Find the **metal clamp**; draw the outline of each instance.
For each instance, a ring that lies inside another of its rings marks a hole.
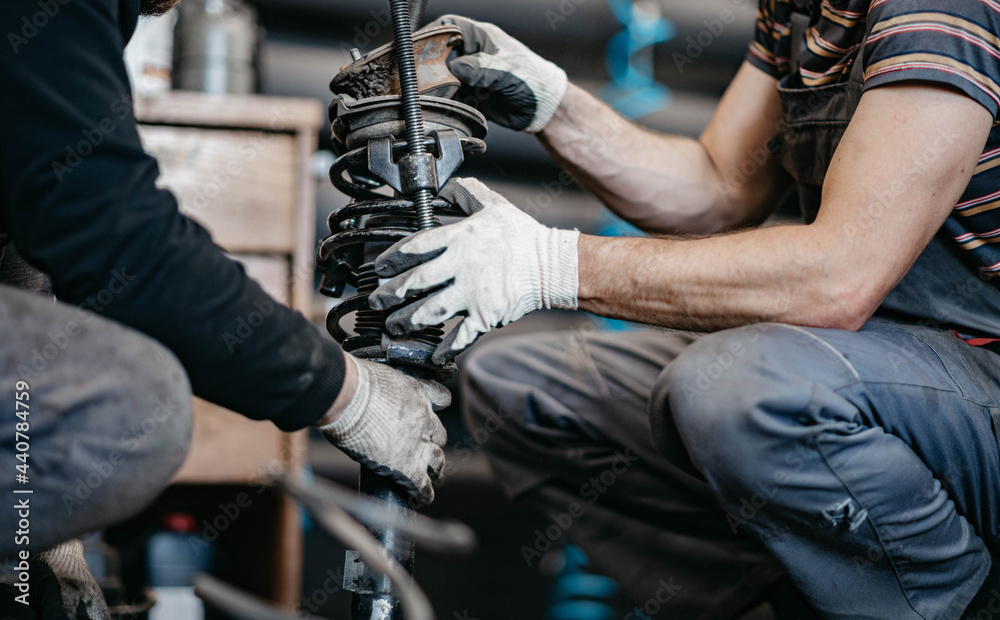
[[[424,188],[436,194],[445,183],[464,161],[464,154],[459,134],[454,130],[433,131],[430,135],[436,146],[437,154],[404,155],[397,163],[393,161],[392,153],[393,137],[387,136],[371,140],[368,146],[368,161],[369,171],[402,195],[408,196]]]

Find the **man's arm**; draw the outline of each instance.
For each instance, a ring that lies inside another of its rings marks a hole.
[[[473,215],[455,224],[415,234],[382,254],[375,265],[380,276],[390,278],[370,296],[374,309],[394,309],[386,324],[393,333],[411,332],[462,314],[466,316],[435,351],[435,359],[448,359],[472,344],[478,336],[540,308],[584,309],[606,316],[672,327],[708,331],[767,321],[858,330],[905,274],[954,207],[970,180],[990,130],[993,115],[971,98],[942,87],[901,85],[877,88],[865,94],[829,169],[818,219],[810,225],[762,228],[702,239],[600,238],[544,227],[474,179],[452,179],[440,194]],[[430,290],[435,293],[409,303],[413,295]]]
[[[707,129],[698,140],[658,133],[628,122],[602,102],[571,83],[558,110],[538,138],[551,154],[574,178],[619,215],[645,231],[678,234],[690,233],[703,234],[714,233],[740,226],[760,223],[776,206],[789,180],[767,147],[777,134],[781,111],[775,80],[745,62],[721,101]]]
[[[714,330],[750,323],[772,321],[819,327],[858,329],[904,275],[944,221],[969,183],[991,127],[991,114],[974,100],[949,89],[926,85],[898,85],[873,89],[865,94],[829,169],[818,219],[811,225],[767,228],[699,240],[600,238],[582,235],[579,244],[579,308],[606,316],[687,329]]]
[[[760,222],[777,206],[780,195],[787,189],[788,178],[771,155],[781,113],[775,79],[745,62],[724,96],[710,124],[699,140],[663,135],[637,126],[567,80],[565,72],[495,26],[451,14],[436,21],[458,25],[463,31],[462,55],[451,61],[448,67],[473,96],[472,100],[490,120],[514,129],[537,134],[550,153],[584,186],[625,219],[649,232],[706,234]]]
[[[158,170],[155,160],[143,152],[133,115],[123,59],[118,0],[72,0],[31,37],[0,51],[0,80],[6,89],[0,99],[0,210],[24,256],[52,275],[55,291],[64,302],[77,303],[156,338],[176,354],[184,366],[196,394],[253,418],[272,420],[282,430],[296,430],[315,423],[329,440],[366,466],[401,483],[415,497],[427,503],[434,498],[433,482],[443,470],[446,431],[432,409],[447,406],[451,394],[437,383],[416,380],[386,366],[353,358],[296,312],[272,300],[238,263],[227,258],[201,226],[179,213],[174,195],[155,187]],[[22,17],[41,11],[35,0],[0,1],[0,32],[19,31]],[[53,326],[70,333],[68,326]]]
[[[341,388],[345,370],[343,351],[298,314],[272,300],[236,263],[225,256],[202,227],[179,213],[175,197],[155,185],[159,170],[154,159],[143,152],[132,113],[130,89],[122,57],[123,44],[118,0],[75,0],[57,5],[60,11],[29,37],[10,38],[0,52],[0,79],[5,87],[0,102],[0,207],[13,239],[28,260],[51,274],[57,296],[139,330],[167,345],[184,364],[196,394],[254,418],[268,419],[287,431],[305,427],[326,414]],[[0,32],[21,33],[23,18],[46,14],[32,0],[4,0],[0,5]]]

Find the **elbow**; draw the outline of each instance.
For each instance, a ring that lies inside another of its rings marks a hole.
[[[790,298],[798,301],[790,311],[789,321],[802,326],[850,331],[859,331],[877,311],[885,297],[901,277],[893,264],[881,261],[838,236],[830,233],[817,223],[801,229],[803,244],[796,244],[792,259],[798,267],[797,277],[792,279],[797,290],[787,292]]]
[[[871,278],[843,275],[838,277],[815,278],[806,295],[805,322],[811,327],[856,331],[860,330],[876,311],[886,293],[881,286],[873,286]]]
[[[819,327],[856,332],[860,330],[871,316],[872,313],[841,311],[843,312],[830,313],[824,319]]]

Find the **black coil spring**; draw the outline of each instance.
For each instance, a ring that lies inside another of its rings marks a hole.
[[[365,309],[357,312],[355,319],[355,332],[359,334],[382,334],[386,313],[369,308]],[[379,278],[375,271],[374,263],[367,262],[360,266],[357,276],[357,292],[367,298],[377,287]]]
[[[327,317],[327,329],[348,351],[369,358],[376,357],[384,334],[386,313],[370,309],[367,297],[377,288],[379,279],[374,270],[375,257],[394,243],[411,235],[419,229],[416,201],[400,197],[388,197],[375,191],[381,184],[368,173],[367,148],[362,147],[351,151],[338,158],[332,166],[330,174],[333,184],[352,199],[351,203],[331,214],[328,223],[331,234],[321,243],[317,256],[317,268],[324,278],[320,290],[325,295],[338,298],[342,296],[347,285],[354,286],[358,293],[334,307]],[[440,327],[432,327],[407,336],[407,340],[432,346],[440,343],[443,333]],[[444,216],[464,216],[459,208],[441,199],[431,199],[428,204],[432,213]],[[460,139],[465,155],[477,154],[486,150],[483,140],[468,137]],[[394,158],[409,152],[407,142],[397,140],[393,144]],[[353,334],[341,327],[344,319],[352,313],[355,319]],[[437,143],[432,139],[424,139],[425,151],[436,155]]]

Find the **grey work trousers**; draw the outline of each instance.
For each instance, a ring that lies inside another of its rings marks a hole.
[[[510,494],[534,501],[553,522],[520,549],[531,564],[550,538],[561,535],[585,548],[596,568],[617,579],[631,599],[653,616],[674,619],[732,618],[786,573],[821,615],[831,618],[959,618],[987,576],[1000,534],[1000,463],[992,418],[1000,411],[1000,356],[969,346],[947,331],[873,320],[859,333],[763,324],[703,336],[655,329],[623,333],[580,332],[500,338],[469,353],[463,377],[467,422]]]
[[[88,311],[52,301],[53,297],[0,285],[0,494],[4,506],[0,511],[0,561],[21,549],[44,550],[55,544],[124,519],[140,511],[163,490],[186,456],[192,430],[191,391],[186,374],[174,355],[153,339]],[[26,523],[28,532],[25,539],[14,535]],[[13,508],[26,500],[29,510]]]

